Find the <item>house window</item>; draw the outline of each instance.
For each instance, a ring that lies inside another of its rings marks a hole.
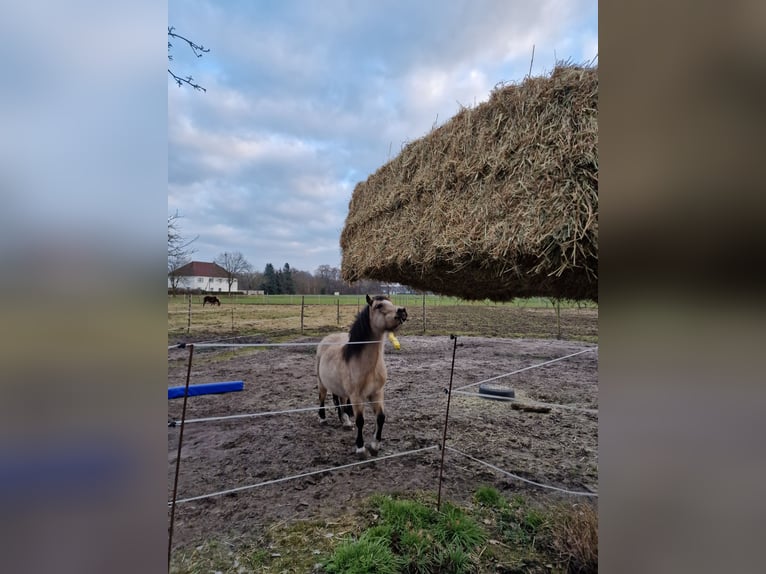
[[[217,281],[219,283],[221,283],[222,282],[222,278],[218,278]]]
[[[203,283],[204,282],[204,278],[200,277],[199,276],[198,281],[199,283]]]

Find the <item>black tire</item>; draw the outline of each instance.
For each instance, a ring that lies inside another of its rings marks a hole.
[[[515,398],[515,393],[513,389],[505,387],[499,387],[486,384],[479,385],[479,394],[483,398],[498,400],[511,398]]]

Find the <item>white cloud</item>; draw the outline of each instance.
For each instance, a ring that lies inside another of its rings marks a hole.
[[[235,177],[239,171],[255,164],[275,163],[280,164],[307,161],[315,156],[315,151],[309,142],[280,134],[264,134],[246,131],[242,133],[206,131],[198,128],[188,117],[182,117],[170,130],[169,137],[171,144],[187,153],[193,154],[203,166],[220,175]]]

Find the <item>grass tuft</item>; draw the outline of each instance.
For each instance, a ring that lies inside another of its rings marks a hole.
[[[481,486],[475,491],[474,500],[479,504],[490,508],[501,509],[507,507],[507,502],[496,488],[488,486]]]
[[[329,574],[397,574],[400,570],[401,561],[391,550],[385,539],[374,537],[363,537],[358,540],[345,542],[338,547],[330,558],[324,565],[325,571]]]
[[[374,501],[379,523],[365,531],[359,538],[358,543],[371,542],[385,544],[396,558],[401,571],[422,574],[434,572],[469,572],[475,566],[470,554],[486,541],[487,537],[483,530],[466,512],[451,504],[445,504],[442,512],[438,512],[432,507],[420,501],[394,498],[390,496],[374,496]],[[343,556],[333,555],[325,568],[330,572],[346,570],[330,570],[340,564],[345,564],[345,554],[351,551],[344,545],[335,552],[342,550]]]
[[[384,523],[388,524],[395,530],[400,533],[407,530],[417,529],[421,529],[425,527],[434,520],[434,511],[419,502],[410,500],[395,500],[390,498],[382,500],[379,508],[381,518]]]
[[[478,524],[460,508],[447,503],[444,508],[434,528],[434,532],[435,538],[445,546],[449,548],[454,547],[464,550],[469,550],[484,543],[486,539],[486,535]]]
[[[449,547],[440,552],[439,558],[439,572],[447,572],[457,574],[463,574],[475,571],[476,565],[471,556],[462,549],[457,547]]]

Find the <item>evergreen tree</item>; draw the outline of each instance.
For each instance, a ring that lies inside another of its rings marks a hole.
[[[274,291],[278,294],[282,294],[284,293],[283,288],[283,282],[282,271],[280,270],[276,270],[275,272],[276,284],[276,291]]]
[[[278,282],[276,273],[274,267],[271,263],[267,263],[264,270],[263,277],[264,275],[263,282],[261,288],[265,293],[270,295],[278,293]]]
[[[289,264],[285,263],[283,268],[281,272],[281,285],[282,293],[287,294],[295,294],[295,287],[293,278],[292,274],[292,270]]]

